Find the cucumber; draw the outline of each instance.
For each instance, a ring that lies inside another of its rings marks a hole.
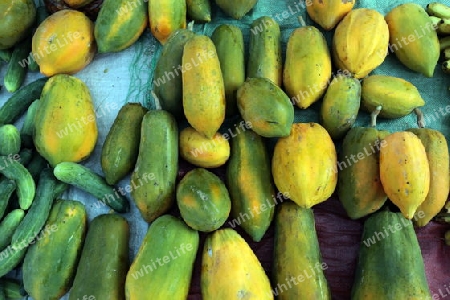
[[[36,80],[22,87],[11,96],[4,104],[0,109],[0,124],[13,124],[21,115],[25,113],[31,103],[36,99],[40,97],[43,88],[48,79],[47,77],[43,77]]]
[[[23,148],[18,154],[17,161],[21,164],[25,166],[26,165],[30,162],[32,157],[33,157],[33,152],[31,149],[27,148]],[[16,157],[14,154],[12,157]]]
[[[36,10],[36,27],[37,27],[49,16],[49,12],[48,12],[46,7],[44,6],[38,6]],[[35,72],[39,71],[39,66],[35,60],[32,54],[32,53],[31,51],[29,54],[29,62],[28,69],[31,71]]]
[[[104,214],[98,216],[91,221],[87,234],[71,291],[70,290],[69,300],[83,299],[86,295],[95,299],[121,300],[125,298],[124,292],[125,280],[127,272],[129,266],[128,261],[129,225],[125,218],[117,214]]]
[[[53,206],[47,221],[45,227],[50,228],[55,228],[54,232],[41,238],[34,244],[30,246],[25,256],[22,268],[24,288],[33,299],[60,299],[70,289],[75,273],[80,254],[82,249],[86,226],[87,217],[84,205],[80,201],[64,200],[58,200]]]
[[[0,60],[2,60],[7,63],[10,61],[12,55],[12,51],[9,49],[0,49]]]
[[[26,112],[23,124],[20,130],[20,136],[22,145],[26,146],[27,147],[33,147],[34,145],[32,137],[34,128],[34,119],[40,103],[39,99],[36,99],[36,100],[32,102],[28,108],[27,112]]]
[[[54,197],[57,198],[61,195],[67,190],[68,186],[69,185],[63,182],[58,181],[55,186],[54,193]]]
[[[13,234],[11,243],[13,247],[27,247],[34,239],[42,229],[49,215],[54,198],[54,189],[57,181],[54,177],[50,168],[48,168],[42,171],[36,191],[36,197],[24,218]]]
[[[0,219],[2,218],[8,206],[11,196],[16,189],[16,182],[7,178],[3,177],[1,178],[0,179]]]
[[[122,213],[128,212],[129,208],[129,203],[127,199],[124,195],[120,195],[113,187],[107,184],[104,178],[86,167],[80,164],[72,162],[62,162],[56,165],[53,172],[57,179],[68,184],[70,184],[92,195],[117,212]]]
[[[17,247],[19,248],[14,247],[10,244],[8,247],[0,252],[0,277],[2,277],[8,273],[12,270],[22,261],[27,250],[27,246],[23,247]]]
[[[24,210],[20,209],[14,209],[6,215],[4,219],[1,221],[0,226],[0,249],[2,250],[10,244],[12,236],[15,230],[24,217],[25,213]]]
[[[0,283],[0,300],[7,300],[6,297],[6,295],[4,289],[1,285]]]
[[[6,177],[15,181],[17,185],[17,193],[19,201],[20,208],[26,210],[30,207],[33,201],[35,195],[36,189],[35,183],[31,175],[25,167],[19,162],[13,159],[13,156],[0,156],[0,173]]]
[[[22,285],[18,280],[2,278],[1,280],[0,278],[0,286],[3,290],[5,295],[8,300],[13,299],[23,299],[23,297],[27,296],[27,294],[24,289]]]
[[[15,46],[4,77],[4,86],[8,92],[12,93],[18,90],[22,85],[24,81],[28,68],[28,63],[27,57],[30,52],[31,48],[31,37],[28,37],[19,43]]]
[[[21,142],[19,130],[12,124],[5,124],[7,125],[0,126],[0,155],[7,156],[7,155],[11,155],[19,153],[21,145]]]
[[[48,167],[48,162],[37,152],[36,151],[31,159],[31,160],[26,166],[26,167],[31,175],[35,182],[36,183],[38,183],[40,173],[47,167]]]

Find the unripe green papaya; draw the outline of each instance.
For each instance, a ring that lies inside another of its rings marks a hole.
[[[254,7],[257,2],[257,0],[215,0],[215,3],[228,15],[234,18],[239,20],[240,19],[245,15]]]
[[[386,131],[380,131],[371,127],[354,127],[348,131],[343,140],[342,150],[340,153],[337,167],[339,172],[337,190],[339,199],[350,218],[357,219],[374,212],[380,208],[387,200],[387,196],[380,181],[379,160],[379,148],[385,146],[385,143],[379,143],[390,133]]]
[[[186,0],[187,12],[187,16],[194,20],[198,22],[210,22],[211,20],[211,9],[210,0]]]
[[[177,119],[184,118],[183,107],[182,73],[179,67],[182,67],[182,56],[185,43],[196,34],[192,31],[187,29],[178,29],[170,35],[163,47],[154,71],[153,86],[153,90],[157,97],[162,108],[174,115]]]
[[[360,106],[361,90],[361,85],[358,79],[345,76],[336,76],[331,82],[327,89],[322,103],[320,116],[322,125],[329,133],[333,139],[341,139],[353,125],[356,120]]]
[[[224,224],[229,215],[231,208],[231,200],[227,188],[220,178],[213,173],[203,168],[197,168],[188,172],[178,184],[176,192],[177,203],[183,220],[193,229],[205,232],[210,232],[216,230]]]
[[[294,109],[289,98],[280,87],[267,78],[247,78],[243,85],[237,90],[238,109],[243,119],[251,124],[253,130],[260,135],[264,137],[280,137],[289,135],[294,119]]]
[[[212,34],[211,39],[215,45],[220,64],[225,88],[226,108],[226,115],[231,116],[237,112],[236,96],[237,89],[245,82],[245,64],[244,57],[245,53],[243,35],[241,29],[235,25],[222,24],[217,27]]]
[[[387,118],[399,118],[408,115],[416,108],[425,105],[425,103],[418,90],[412,83],[401,78],[384,75],[372,75],[365,78],[362,83],[361,98],[361,108],[368,112],[373,112],[378,106],[382,106],[378,117]]]
[[[405,66],[414,71],[421,73],[427,77],[432,77],[440,55],[440,49],[438,37],[434,26],[428,14],[420,5],[411,2],[399,5],[392,9],[385,17],[389,30],[390,47],[397,57]]]
[[[281,34],[279,24],[272,18],[268,16],[264,16],[255,20],[251,25],[249,43],[249,53],[246,74],[247,78],[266,78],[270,80],[279,87],[282,83],[282,55],[281,42],[280,38]]]

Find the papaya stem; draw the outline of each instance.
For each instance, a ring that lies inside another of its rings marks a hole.
[[[157,95],[156,94],[152,88],[151,93],[152,96],[155,100],[155,104],[157,109],[161,109],[162,107],[160,103],[160,101]]]
[[[425,121],[424,116],[422,112],[419,108],[415,108],[414,111],[415,115],[416,113],[417,119],[417,123],[419,128],[424,128],[425,126]]]
[[[192,21],[188,23],[187,28],[188,30],[193,31],[194,23],[194,21]]]
[[[373,112],[371,114],[371,127],[376,127],[376,123],[377,117],[382,109],[382,106],[377,106]]]

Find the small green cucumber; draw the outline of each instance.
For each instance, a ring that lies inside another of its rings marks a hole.
[[[8,246],[8,247],[0,252],[0,277],[2,277],[14,269],[22,261],[27,250],[27,247],[15,247],[11,245]]]
[[[246,74],[247,78],[267,78],[280,87],[282,83],[282,55],[279,24],[273,19],[267,16],[264,16],[257,19],[252,23],[250,31],[249,50],[249,54]]]
[[[0,173],[6,177],[15,181],[17,185],[17,196],[18,194],[20,208],[26,210],[30,207],[33,201],[35,195],[36,189],[35,183],[31,175],[27,169],[18,161],[14,160],[12,156],[0,156]]]
[[[138,103],[127,103],[121,108],[108,133],[102,148],[101,157],[101,166],[104,173],[106,182],[111,185],[115,184],[133,170],[138,156],[141,127],[142,119],[148,110]]]
[[[15,46],[4,77],[4,86],[8,92],[12,93],[18,90],[22,85],[25,79],[26,74],[28,69],[28,62],[27,58],[31,50],[31,36],[30,36],[19,43]]]
[[[38,182],[40,173],[47,167],[48,167],[48,162],[37,152],[36,151],[31,159],[31,160],[26,166],[27,169],[36,183]]]
[[[11,155],[19,153],[21,145],[21,143],[20,134],[18,128],[12,124],[5,124],[7,125],[0,126],[0,155],[7,156],[7,155]]]
[[[33,150],[32,150],[28,148],[22,148],[18,154],[17,161],[23,165],[25,166],[26,165],[30,162],[33,156]],[[12,157],[14,158],[15,156],[13,155]]]
[[[11,196],[16,189],[16,185],[15,181],[1,176],[0,181],[0,219],[3,217],[8,206]]]
[[[123,217],[117,214],[104,214],[96,217],[90,222],[72,288],[69,296],[69,300],[73,300],[82,299],[86,296],[96,299],[121,300],[125,299],[125,282],[126,276],[129,266],[128,260],[129,242],[129,226],[127,220]]]
[[[128,212],[129,208],[129,202],[125,196],[118,193],[113,186],[108,185],[104,178],[81,164],[72,162],[61,162],[55,166],[54,171],[53,171],[56,178],[61,181],[74,186],[94,196],[117,212],[122,213]]]
[[[47,77],[42,77],[22,87],[11,96],[3,105],[0,109],[0,124],[13,124],[20,116],[26,112],[29,106],[36,99],[40,97],[43,88],[48,79]]]
[[[28,108],[27,112],[26,112],[23,124],[20,130],[20,136],[22,145],[26,146],[27,147],[33,147],[34,145],[33,141],[32,136],[34,129],[34,119],[40,103],[39,99],[36,99],[36,100],[32,102]]]
[[[25,248],[30,244],[42,229],[49,215],[54,199],[54,189],[57,181],[54,177],[50,168],[49,168],[42,171],[36,191],[36,195],[35,199],[31,205],[24,218],[17,228],[12,237],[12,241],[11,243],[13,247]]]
[[[57,200],[53,206],[47,221],[45,227],[53,230],[51,234],[45,235],[34,244],[30,246],[25,256],[22,268],[24,288],[33,299],[39,299],[58,300],[69,291],[72,283],[83,244],[86,227],[87,217],[84,205],[80,201],[64,200]]]
[[[187,12],[187,16],[193,20],[199,22],[210,22],[211,20],[211,7],[210,0],[186,0]]]
[[[6,215],[4,219],[0,222],[0,249],[2,250],[8,246],[10,244],[12,236],[15,230],[18,226],[24,217],[25,213],[24,210],[20,209],[14,209]]]
[[[7,299],[9,300],[14,299],[23,299],[27,294],[19,280],[2,278],[1,280],[0,278],[0,286],[3,290]]]
[[[6,295],[4,289],[1,284],[0,282],[0,300],[7,300],[6,297]]]
[[[0,49],[0,60],[2,60],[7,63],[10,61],[12,55],[12,51],[9,49]]]

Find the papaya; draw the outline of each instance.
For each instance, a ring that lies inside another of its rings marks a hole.
[[[340,139],[348,132],[355,122],[359,111],[361,99],[361,84],[357,79],[341,75],[337,75],[330,83],[323,98],[320,114],[321,125],[327,130],[333,139]]]
[[[337,191],[338,197],[344,208],[348,216],[352,219],[357,219],[363,217],[380,209],[387,200],[387,196],[382,186],[380,177],[379,154],[380,148],[386,146],[386,142],[382,142],[385,137],[391,133],[371,127],[354,127],[348,131],[343,140],[342,149],[339,156],[338,166],[338,178]]]
[[[315,227],[315,223],[314,214],[311,208],[302,208],[292,202],[285,202],[278,205],[275,221],[274,252],[273,279],[274,291],[277,291],[278,295],[277,299],[331,299],[330,289],[326,278],[323,271],[328,268],[327,264],[323,263],[320,251],[318,239]],[[282,289],[288,286],[285,290]]]
[[[237,103],[240,114],[245,121],[251,125],[252,130],[264,137],[277,137],[288,136],[294,120],[294,109],[289,98],[282,89],[270,80],[266,78],[247,78],[243,85],[237,90]]]
[[[279,25],[274,19],[268,16],[263,16],[252,22],[250,30],[251,32],[249,40],[249,51],[246,74],[247,78],[266,78],[270,80],[279,87],[282,83],[282,64],[281,33]]]
[[[424,263],[419,243],[411,221],[407,219],[401,214],[388,211],[381,211],[373,214],[365,221],[363,231],[351,294],[351,299],[357,300],[394,299],[411,299],[432,300],[426,276]]]
[[[178,133],[178,126],[173,116],[169,113],[163,110],[150,110],[145,114],[141,123],[141,133],[140,138],[139,151],[135,167],[131,175],[131,184],[134,188],[132,189],[131,194],[133,200],[137,206],[144,220],[150,222],[166,212],[173,204],[175,200],[176,179],[178,171],[178,158],[179,154]]]
[[[37,150],[52,166],[64,161],[79,162],[86,158],[92,153],[98,138],[98,131],[93,102],[89,89],[84,82],[74,76],[63,74],[59,74],[50,78],[46,83],[42,91],[40,101],[40,105],[36,113],[35,120],[35,130],[33,135],[33,139]]]
[[[313,0],[310,5],[306,5],[306,10],[308,14],[312,20],[320,25],[324,30],[328,31],[332,29],[344,18],[347,13],[351,11],[354,6],[356,2],[352,0],[348,1],[343,0],[339,1],[329,0]]]
[[[335,190],[337,183],[337,157],[335,145],[327,131],[319,123],[296,123],[292,125],[289,136],[280,138],[276,142],[272,159],[272,172],[275,184],[279,191],[289,196],[290,199],[302,207],[309,208],[328,199]]]
[[[3,22],[0,22],[0,50],[13,48],[12,47],[17,43],[30,34],[36,18],[36,6],[34,0],[6,0],[0,2],[0,18]]]
[[[283,72],[283,82],[286,92],[298,107],[304,109],[308,107],[319,99],[324,94],[331,79],[331,58],[327,43],[323,34],[315,26],[305,26],[294,30],[291,34],[289,38],[286,50],[286,59]],[[310,41],[305,44],[305,40]]]
[[[256,255],[241,235],[231,228],[223,228],[215,231],[207,236],[203,249],[202,256],[200,282],[201,292],[203,300],[222,299],[235,299],[237,298],[253,300],[274,299],[271,288],[269,279]]]
[[[224,224],[230,213],[231,207],[231,202],[228,189],[219,177],[213,173],[203,168],[195,168],[187,173],[179,182],[176,191],[176,198],[178,207],[181,215],[186,224],[195,230],[206,232],[210,232],[216,230]]]
[[[233,18],[238,20],[240,19],[244,16],[256,5],[257,1],[258,0],[215,0],[216,5],[220,7],[227,15],[232,17]]]
[[[219,60],[224,83],[226,104],[226,115],[231,116],[237,113],[237,90],[245,82],[245,49],[242,31],[240,28],[234,25],[226,24],[221,24],[213,31],[211,38],[215,46]]]
[[[182,65],[185,70],[182,76],[183,94],[183,110],[189,124],[195,129],[206,137],[211,139],[221,126],[225,118],[225,108],[226,104],[225,95],[225,88],[219,60],[214,43],[207,35],[195,35],[186,42],[182,57]]]
[[[198,232],[190,228],[182,221],[170,215],[163,215],[155,220],[150,226],[128,271],[125,284],[125,295],[127,300],[153,299],[158,300],[172,299],[177,300],[187,299],[196,256],[199,245],[199,236]]]
[[[440,56],[440,46],[437,34],[435,28],[431,19],[423,7],[415,3],[411,2],[398,5],[388,12],[385,18],[389,28],[390,51],[394,52],[399,61],[409,69],[422,74],[427,77],[432,77],[437,63]],[[405,41],[405,37],[408,37],[408,41]]]
[[[359,79],[363,78],[382,63],[387,55],[389,40],[389,31],[388,26],[383,16],[377,10],[366,8],[358,8],[350,11],[336,27],[332,41],[331,52],[334,64],[339,69],[349,71],[354,77]]]
[[[149,26],[152,34],[163,46],[171,34],[178,29],[182,28],[186,28],[186,20],[187,8],[185,0],[169,0],[165,1],[155,0],[148,0],[148,10]],[[139,2],[144,6],[145,2]]]
[[[153,90],[158,99],[160,104],[163,109],[171,113],[175,118],[179,119],[184,118],[183,105],[182,74],[178,68],[182,65],[182,56],[185,43],[196,34],[192,31],[187,29],[176,29],[169,37],[163,46],[154,71]]]
[[[240,225],[251,237],[254,241],[259,242],[266,232],[272,221],[274,213],[275,201],[275,190],[271,174],[269,153],[266,148],[265,142],[262,137],[252,130],[246,130],[234,137],[231,143],[231,155],[226,170],[226,181],[232,202],[231,217],[235,220],[241,220]]]
[[[115,184],[133,170],[138,156],[141,127],[141,123],[144,116],[148,110],[138,103],[126,103],[119,111],[107,135],[102,147],[101,156],[101,166],[104,173],[106,182],[111,185]]]
[[[403,215],[408,219],[412,219],[417,209],[427,197],[430,185],[430,169],[428,159],[425,148],[419,137],[413,133],[408,131],[398,131],[387,136],[383,139],[385,146],[380,149],[380,177],[383,188],[389,198],[400,210]]]
[[[28,294],[35,299],[59,299],[67,293],[71,287],[82,248],[86,229],[87,219],[86,211],[84,206],[81,202],[69,200],[57,200],[51,209],[50,214],[46,222],[46,227],[56,229],[50,234],[45,235],[30,247],[25,256],[22,270],[23,274],[24,287]]]
[[[427,128],[413,128],[407,130],[418,136],[425,148],[430,170],[430,184],[429,191],[423,203],[418,207],[413,219],[413,223],[420,227],[427,225],[443,208],[448,198],[450,179],[448,143],[444,135],[440,132],[436,130]]]
[[[381,106],[381,110],[378,115],[379,117],[386,118],[399,118],[410,114],[415,108],[424,106],[425,102],[418,90],[412,83],[401,78],[385,75],[372,75],[365,78],[362,83],[361,92],[361,108],[368,112],[374,111],[376,107]]]
[[[76,9],[87,5],[93,2],[93,0],[63,0],[64,2],[65,3],[72,8]]]
[[[206,168],[215,168],[224,165],[228,160],[230,156],[230,145],[228,139],[218,132],[214,135],[212,139],[208,139],[191,127],[187,127],[180,131],[179,145],[181,157],[190,163],[196,166]]]
[[[206,23],[211,21],[211,7],[210,0],[186,0],[187,12],[187,16],[194,20],[198,22],[206,22]]]
[[[56,74],[74,74],[83,69],[92,61],[97,50],[97,46],[94,34],[94,23],[83,13],[79,11],[71,9],[63,9],[51,15],[42,22],[37,28],[32,39],[32,55],[34,59],[39,66],[40,72],[45,76],[50,77]]]
[[[102,4],[95,23],[94,34],[99,53],[119,52],[131,46],[141,36],[148,24],[148,9],[146,1],[141,1],[135,0],[133,3],[128,0],[104,0]]]

